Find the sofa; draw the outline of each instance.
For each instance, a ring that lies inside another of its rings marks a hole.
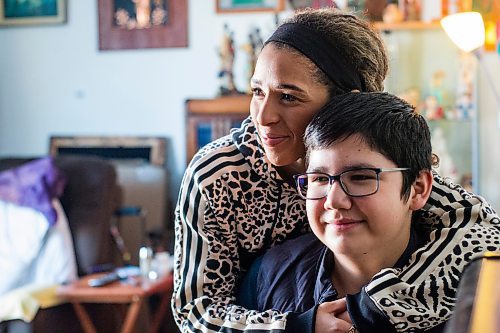
[[[59,199],[67,218],[70,232],[73,243],[77,270],[79,276],[92,272],[97,271],[110,264],[118,264],[119,253],[109,232],[114,213],[120,206],[122,196],[120,187],[117,182],[117,175],[114,166],[109,162],[100,158],[88,156],[73,156],[64,155],[53,158],[54,163],[66,178],[66,182],[62,195]],[[38,311],[32,322],[28,323],[18,320],[7,321],[0,323],[0,333],[25,332],[83,332],[71,304],[63,304],[54,307],[43,309]],[[106,305],[93,304],[88,306],[88,310],[99,332],[113,332],[120,321]],[[33,160],[33,158],[0,158],[0,171],[11,169]]]

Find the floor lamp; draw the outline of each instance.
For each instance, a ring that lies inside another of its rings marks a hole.
[[[485,42],[485,31],[483,19],[480,13],[476,12],[463,12],[446,16],[441,19],[441,24],[444,30],[453,43],[460,49],[467,53],[472,53],[477,59],[477,61],[482,68],[487,81],[491,88],[496,100],[497,108],[500,108],[500,95],[496,89],[492,75],[486,68],[482,60],[482,47]],[[473,158],[472,165],[473,187],[475,192],[479,193],[479,159],[478,114],[472,118],[472,128],[473,134],[472,143],[473,147],[472,158]]]
[[[485,42],[485,32],[484,23],[481,14],[477,12],[463,12],[449,15],[441,19],[441,24],[446,33],[455,45],[463,51],[466,52],[472,52],[476,57],[486,76],[488,83],[491,87],[498,106],[500,108],[500,96],[498,92],[495,88],[494,82],[490,72],[485,68],[482,59],[482,47]]]

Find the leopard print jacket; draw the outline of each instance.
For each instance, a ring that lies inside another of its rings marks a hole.
[[[176,322],[182,332],[284,331],[288,314],[272,310],[258,312],[235,305],[235,291],[247,260],[266,249],[298,234],[308,232],[305,213],[305,203],[291,186],[282,180],[277,171],[265,157],[251,119],[247,118],[239,129],[232,130],[231,134],[207,145],[198,152],[189,165],[183,178],[175,214],[175,256],[172,307]],[[411,332],[421,328],[432,327],[449,318],[454,304],[457,285],[465,264],[484,250],[499,250],[500,236],[498,216],[484,200],[467,192],[458,186],[446,182],[436,175],[432,194],[423,214],[430,225],[437,229],[429,244],[414,254],[410,264],[402,270],[384,270],[375,276],[365,290],[384,316],[400,332]]]

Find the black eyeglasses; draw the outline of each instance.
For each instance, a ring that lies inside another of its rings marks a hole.
[[[334,182],[338,181],[342,189],[348,196],[355,197],[359,197],[368,196],[376,193],[379,188],[379,174],[385,172],[406,171],[410,168],[357,168],[344,171],[336,175],[330,175],[326,173],[318,172],[312,172],[295,175],[293,176],[295,180],[298,192],[302,198],[310,200],[317,200],[326,197],[330,191]]]

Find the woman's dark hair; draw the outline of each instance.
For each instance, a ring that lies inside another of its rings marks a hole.
[[[324,38],[330,41],[330,44],[336,47],[330,51],[337,53],[352,64],[353,68],[359,72],[365,83],[367,91],[382,91],[384,86],[383,83],[388,71],[388,60],[383,41],[378,33],[369,26],[367,22],[350,14],[345,13],[336,9],[330,8],[315,10],[310,8],[298,12],[293,16],[284,21],[283,24],[288,23],[297,23],[305,25],[312,29],[322,33]],[[310,64],[310,69],[313,76],[317,78],[318,82],[328,86],[331,97],[347,91],[340,91],[327,76],[311,61],[301,53],[289,45],[277,42],[269,42],[278,48],[284,48],[303,56]]]

